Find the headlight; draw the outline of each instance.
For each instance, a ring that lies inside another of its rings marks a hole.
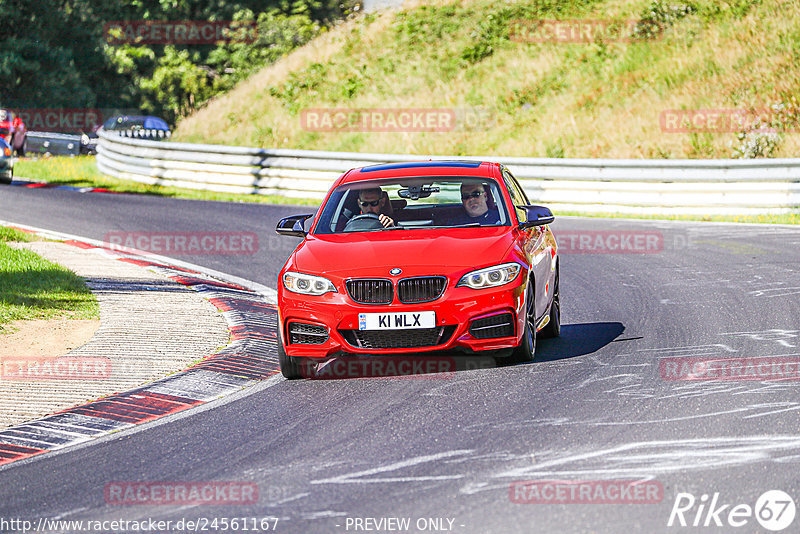
[[[283,276],[283,285],[287,290],[292,292],[310,295],[321,295],[331,291],[338,292],[332,282],[325,278],[311,275],[294,272],[286,272]]]
[[[512,262],[473,271],[463,276],[455,287],[465,286],[474,289],[480,289],[499,286],[512,282],[518,275],[521,269],[520,264]]]

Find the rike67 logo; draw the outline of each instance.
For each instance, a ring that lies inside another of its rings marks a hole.
[[[716,492],[711,496],[704,494],[698,499],[690,493],[677,493],[667,524],[668,527],[678,526],[687,527],[715,527],[738,528],[750,524],[753,517],[765,529],[776,532],[784,530],[794,522],[796,511],[796,506],[791,496],[780,490],[769,490],[762,494],[756,501],[753,507],[748,504],[736,504],[726,503],[720,499],[720,493]]]

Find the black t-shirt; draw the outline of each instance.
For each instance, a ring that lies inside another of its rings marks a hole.
[[[489,226],[499,224],[500,220],[499,210],[496,208],[490,208],[482,215],[475,217],[470,217],[463,208],[461,215],[455,218],[455,220],[450,224],[457,225],[463,225],[473,223],[477,223]]]

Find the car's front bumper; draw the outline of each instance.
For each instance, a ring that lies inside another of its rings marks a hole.
[[[522,335],[524,316],[525,278],[521,275],[514,281],[501,287],[476,290],[465,287],[448,287],[442,297],[430,302],[415,304],[394,303],[385,305],[367,305],[354,302],[347,293],[327,293],[321,296],[308,296],[290,292],[281,287],[279,293],[279,321],[285,350],[288,356],[312,358],[322,360],[343,354],[378,355],[409,354],[448,350],[456,350],[470,353],[512,348],[518,346]],[[382,330],[380,335],[359,330],[359,313],[418,312],[435,311],[437,329],[441,329],[431,346],[428,332],[405,330]],[[498,332],[511,335],[484,338],[476,337],[481,326],[498,321],[502,322],[507,319],[513,325],[507,330]],[[293,325],[299,324],[316,327],[304,330],[328,334],[322,343],[323,336],[293,336],[292,332],[301,330]],[[406,346],[414,343],[412,336],[428,340],[425,346]],[[314,342],[293,342],[299,337]],[[372,348],[376,344],[387,348]]]

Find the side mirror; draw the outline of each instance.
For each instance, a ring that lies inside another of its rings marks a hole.
[[[314,216],[312,214],[308,214],[306,215],[297,215],[284,218],[279,221],[276,228],[276,232],[281,235],[289,236],[304,237],[306,236],[306,232],[304,228],[304,221]]]
[[[526,206],[517,206],[526,211],[527,221],[519,223],[519,227],[522,229],[550,224],[554,221],[555,217],[549,208],[543,206],[530,205]]]

